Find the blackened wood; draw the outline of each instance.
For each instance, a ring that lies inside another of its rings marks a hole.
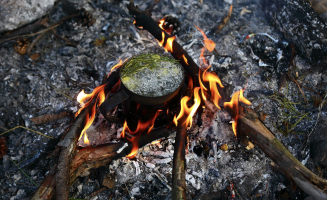
[[[58,146],[61,146],[61,150],[60,154],[57,168],[56,181],[56,199],[68,200],[69,196],[69,185],[70,175],[69,177],[70,169],[70,162],[72,159],[73,153],[77,144],[78,137],[79,137],[85,125],[84,121],[87,114],[91,109],[93,105],[94,104],[92,104],[87,107],[83,109],[79,116],[76,119],[73,125],[65,137],[62,141],[58,143]]]
[[[159,27],[158,23],[154,21],[151,17],[150,13],[146,11],[142,11],[131,2],[131,3],[127,5],[129,12],[134,18],[136,22],[135,21],[135,26],[137,27],[141,27],[145,30],[146,30],[154,36],[158,41],[162,41],[162,35],[164,32],[164,36],[165,40],[163,44],[163,46],[165,46],[168,38],[173,36],[168,34]],[[196,86],[200,85],[199,84],[198,78],[199,68],[198,66],[182,47],[176,40],[174,40],[172,46],[173,52],[171,52],[171,54],[175,59],[179,61],[184,68],[188,74],[190,74]],[[187,64],[183,58],[183,54],[187,60]]]
[[[130,144],[126,146],[127,143],[125,141],[121,141],[118,143],[108,144],[94,147],[90,147],[78,149],[75,152],[75,154],[72,158],[68,176],[69,180],[69,185],[65,186],[68,188],[75,181],[77,177],[81,175],[85,172],[92,168],[97,168],[109,164],[113,160],[115,160],[124,157],[130,153],[132,149],[132,145]],[[57,170],[52,170],[48,175],[32,198],[33,200],[39,199],[48,200],[52,199],[56,194],[56,174],[60,173],[57,171],[54,175],[53,172]],[[153,141],[164,138],[166,138],[175,133],[171,127],[166,128],[162,128],[152,131],[151,134],[145,134],[140,137],[139,142],[139,146],[142,147]]]
[[[294,44],[299,51],[304,57],[309,59],[312,63],[316,63],[320,64],[327,65],[327,39],[326,41],[327,33],[327,26],[310,5],[309,1],[305,0],[273,0],[275,1],[267,0],[261,0],[263,10],[271,20],[275,24],[277,29],[282,32],[288,41],[289,42]]]
[[[41,200],[45,199],[49,200],[54,198],[56,182],[56,178],[55,180],[57,165],[56,165],[52,167],[50,171],[46,177],[42,182],[42,183],[37,190],[31,199],[32,200]]]
[[[174,200],[187,199],[186,194],[185,173],[186,166],[185,159],[186,137],[186,123],[182,123],[177,126],[177,131],[175,140],[174,151],[173,167],[172,182],[172,199]]]
[[[249,137],[254,144],[255,144],[271,159],[281,168],[287,177],[290,177],[293,182],[305,192],[312,197],[317,200],[327,199],[327,194],[322,191],[327,188],[327,181],[316,175],[308,169],[290,153],[287,149],[266,127],[258,118],[257,114],[253,111],[249,109],[241,107],[239,114],[238,125],[238,129],[240,134],[244,134]]]

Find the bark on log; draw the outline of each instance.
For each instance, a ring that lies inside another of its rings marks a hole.
[[[69,186],[75,181],[78,176],[82,175],[91,168],[95,168],[109,164],[113,160],[120,159],[118,158],[124,157],[130,153],[132,149],[132,145],[124,141],[120,141],[122,142],[93,147],[83,148],[79,149],[75,151],[75,155],[72,159],[71,163],[72,163],[69,169],[69,174],[67,175],[69,179],[69,185],[66,186],[69,190]],[[52,170],[45,179],[32,198],[34,200],[38,199],[49,200],[53,199],[56,194],[56,170]],[[163,138],[165,138],[174,133],[172,128],[168,127],[169,128],[161,128],[153,131],[149,134],[142,135],[139,141],[140,148],[154,141]]]
[[[47,176],[43,181],[34,195],[31,199],[32,200],[49,199],[49,200],[54,198],[56,182],[56,180],[55,178],[57,165],[53,166]]]
[[[56,181],[56,199],[68,200],[69,196],[69,182],[70,162],[72,159],[73,153],[77,144],[77,140],[80,134],[84,127],[84,123],[86,114],[89,112],[93,105],[90,105],[90,106],[84,109],[77,118],[74,123],[65,137],[62,141],[58,143],[58,146],[61,146],[61,150],[60,154],[57,168]]]
[[[186,194],[185,173],[186,166],[185,159],[186,137],[186,123],[177,126],[177,131],[175,140],[173,160],[173,164],[172,185],[172,199],[174,200],[187,199]]]
[[[238,121],[238,129],[240,134],[244,134],[248,136],[254,144],[255,144],[271,159],[283,170],[286,175],[291,178],[294,183],[310,196],[317,200],[327,199],[327,194],[322,191],[327,189],[327,181],[316,175],[308,169],[288,151],[284,145],[279,141],[277,139],[266,127],[258,118],[257,114],[253,110],[241,107],[240,113]]]

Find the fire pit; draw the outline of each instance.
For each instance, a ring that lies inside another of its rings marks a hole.
[[[4,72],[3,82],[10,91],[18,89],[15,93],[5,93],[4,106],[18,105],[9,112],[4,107],[6,120],[0,120],[0,126],[9,129],[2,132],[9,138],[0,138],[1,154],[8,152],[0,166],[4,171],[0,173],[0,192],[5,199],[15,195],[16,199],[34,195],[33,199],[69,198],[130,199],[240,199],[253,198],[278,199],[285,195],[294,198],[303,199],[309,195],[317,199],[325,199],[326,173],[315,166],[322,161],[314,157],[312,145],[321,144],[312,129],[323,127],[323,123],[315,122],[316,117],[324,118],[324,74],[321,69],[310,68],[310,63],[324,65],[324,52],[319,48],[324,46],[319,34],[314,36],[316,43],[307,43],[312,35],[300,42],[300,35],[284,28],[285,38],[278,33],[285,24],[273,28],[272,23],[263,21],[262,11],[278,24],[286,12],[289,17],[294,11],[304,12],[296,6],[311,10],[310,4],[296,0],[297,4],[280,0],[266,3],[267,8],[258,6],[256,1],[238,2],[190,1],[184,0],[180,2],[164,1],[138,2],[140,9],[131,2],[127,7],[121,3],[92,1],[83,6],[87,11],[60,4],[50,13],[51,17],[46,25],[51,34],[43,34],[44,39],[49,40],[54,49],[49,49],[46,42],[40,39],[44,31],[18,40],[26,42],[25,51],[19,51],[20,43],[11,51],[26,55],[20,57],[8,55],[8,46],[0,49],[6,57],[11,57],[13,62],[2,60],[5,66],[21,66],[18,72],[15,67]],[[66,99],[79,92],[78,105]],[[44,159],[53,148],[51,144],[58,145],[51,159]],[[65,10],[78,13],[59,20]],[[76,114],[70,121],[62,119],[68,113]],[[28,91],[21,98],[17,91],[26,87]],[[13,130],[18,134],[21,129],[25,131],[19,140]],[[313,22],[311,29],[323,33]],[[15,127],[17,117],[22,117],[19,127]],[[87,27],[76,25],[82,19]],[[56,114],[63,105],[65,112]],[[14,143],[21,144],[19,153]],[[318,18],[305,19],[304,24]],[[46,138],[62,138],[61,142]],[[54,41],[53,33],[61,40]],[[70,45],[56,45],[63,41]],[[286,21],[287,27],[295,21]],[[45,151],[40,144],[50,148]],[[37,49],[42,51],[30,56]],[[99,76],[103,76],[103,82],[99,82]],[[306,16],[316,15],[310,11]],[[23,60],[29,56],[33,61]],[[39,61],[34,60],[39,55]],[[295,191],[292,186],[298,186]],[[317,52],[316,56],[310,52]]]

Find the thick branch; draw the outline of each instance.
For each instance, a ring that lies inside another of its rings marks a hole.
[[[327,181],[319,177],[312,172],[308,169],[289,152],[286,148],[266,127],[258,118],[255,112],[250,109],[245,108],[241,107],[240,114],[238,121],[238,129],[241,134],[246,134],[259,148],[283,170],[285,174],[289,176],[294,182],[299,187],[305,192],[317,200],[322,199],[327,199],[327,194],[320,189],[326,189],[327,185]]]
[[[173,165],[172,184],[172,199],[174,200],[187,199],[186,196],[185,172],[186,167],[185,158],[186,137],[186,123],[180,124],[177,127],[177,131],[175,140],[174,153]]]
[[[68,188],[74,182],[78,176],[82,175],[91,168],[95,168],[109,164],[113,160],[120,159],[118,158],[124,157],[130,153],[133,146],[124,141],[117,143],[104,145],[95,147],[82,148],[75,151],[76,155],[71,159],[71,165],[69,169],[69,173],[67,176],[69,179],[69,183],[66,187]],[[55,179],[56,175],[57,174],[49,173],[42,184],[32,198],[33,199],[41,199],[48,200],[52,199],[56,194],[56,183]],[[172,128],[159,128],[161,129],[154,130],[149,134],[142,135],[139,141],[140,148],[154,141],[163,138],[165,138],[174,133]]]
[[[69,176],[70,162],[73,155],[72,155],[74,151],[77,144],[77,139],[79,136],[81,132],[84,127],[84,123],[85,117],[90,110],[93,105],[90,105],[82,111],[75,121],[73,125],[65,137],[62,141],[57,144],[62,147],[61,152],[59,158],[57,169],[56,182],[57,187],[56,188],[56,199],[68,200],[69,196]]]

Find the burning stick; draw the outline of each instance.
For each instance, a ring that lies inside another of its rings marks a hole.
[[[215,34],[219,34],[222,28],[226,25],[230,18],[232,13],[233,5],[231,5],[228,13],[222,20],[219,24],[218,27],[214,28],[213,31]]]
[[[68,190],[70,185],[75,181],[78,176],[80,176],[87,171],[92,168],[97,168],[105,165],[109,163],[114,160],[124,157],[130,153],[132,149],[132,145],[127,145],[127,143],[123,141],[122,142],[111,144],[94,147],[89,147],[80,149],[73,152],[77,154],[73,157],[70,157],[71,163],[68,169],[68,175],[67,173],[68,181],[66,186],[57,185],[56,180],[61,172],[60,170],[55,171],[54,168],[52,169],[31,199],[33,200],[37,200],[41,199],[46,200],[51,200],[56,195],[56,188],[60,187],[61,188],[66,187]],[[142,147],[150,143],[159,139],[168,137],[172,132],[172,128],[164,128],[153,130],[152,134],[145,134],[141,136],[139,145]],[[82,125],[84,121],[80,120],[75,120],[74,126]],[[73,129],[78,132],[76,132],[75,136],[79,134],[81,130]],[[61,195],[63,198],[60,199],[68,199],[68,194],[65,196]],[[81,116],[85,114],[85,109],[80,115]],[[71,127],[72,132],[74,131]]]

